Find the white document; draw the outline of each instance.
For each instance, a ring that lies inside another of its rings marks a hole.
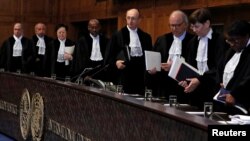
[[[72,46],[65,46],[65,53],[71,54],[72,55],[74,51],[75,46],[74,45]]]
[[[153,70],[151,69],[156,68],[157,71],[161,71],[161,54],[159,52],[151,51],[145,51],[146,70]]]

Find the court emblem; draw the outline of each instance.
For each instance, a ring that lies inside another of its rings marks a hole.
[[[30,121],[31,117],[30,110],[30,97],[29,93],[27,89],[24,89],[22,93],[22,95],[20,103],[20,114],[19,118],[20,120],[20,124],[21,134],[24,140],[26,140],[28,137],[30,129]]]
[[[33,95],[31,105],[31,111],[32,109],[31,116],[31,132],[33,141],[40,141],[42,137],[43,133],[44,119],[44,105],[42,96],[38,93],[37,93]]]

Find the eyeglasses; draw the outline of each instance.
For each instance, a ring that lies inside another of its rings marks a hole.
[[[170,28],[176,28],[181,27],[181,26],[184,22],[184,21],[178,24],[169,24]]]
[[[232,38],[228,38],[225,40],[227,44],[228,43],[230,45],[240,44],[239,43],[245,38],[239,37],[230,37]]]

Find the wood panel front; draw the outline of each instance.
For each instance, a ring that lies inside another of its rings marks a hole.
[[[23,90],[27,89],[31,98],[38,92],[42,97],[44,102],[44,127],[42,140],[46,141],[75,140],[72,138],[80,137],[86,140],[111,141],[126,141],[124,140],[139,141],[151,140],[158,141],[172,140],[179,141],[207,141],[207,126],[211,124],[218,124],[217,122],[197,116],[187,114],[184,112],[174,108],[168,107],[164,107],[163,105],[146,101],[140,101],[128,96],[121,95],[111,92],[85,86],[79,86],[75,84],[61,82],[44,78],[40,78],[32,76],[7,73],[0,73],[0,105],[0,132],[12,137],[20,141],[24,140],[21,135],[19,117],[20,101]],[[10,105],[14,106],[17,112],[10,112]]]

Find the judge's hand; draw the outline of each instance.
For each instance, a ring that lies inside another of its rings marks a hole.
[[[155,67],[153,69],[149,70],[148,69],[148,73],[152,75],[157,73],[157,71]]]
[[[179,86],[180,85],[184,87],[184,92],[187,93],[193,92],[198,86],[199,86],[200,82],[197,78],[189,78],[187,79],[185,80],[187,81],[183,81],[179,82]],[[189,81],[189,85],[188,83]]]
[[[117,68],[119,69],[123,69],[127,66],[125,65],[124,64],[125,61],[121,60],[117,60],[116,63]]]
[[[172,60],[169,60],[165,63],[161,63],[161,69],[163,69],[165,71],[169,71],[171,67],[172,63]]]
[[[67,60],[73,60],[73,56],[71,54],[65,53],[64,54],[64,59]]]
[[[226,94],[226,98],[225,101],[227,105],[234,105],[235,103],[235,98],[230,94]]]

